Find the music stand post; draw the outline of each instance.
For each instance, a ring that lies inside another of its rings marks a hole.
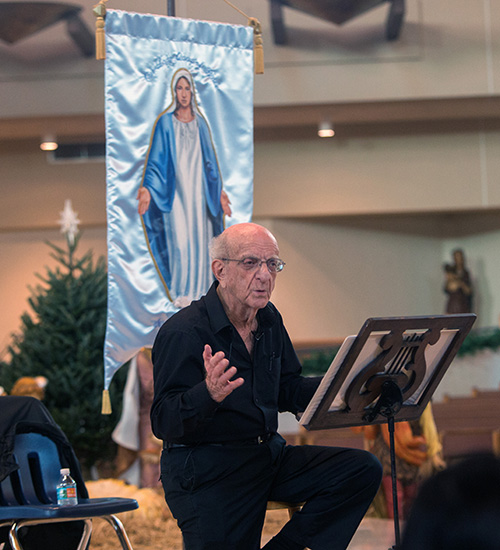
[[[389,446],[390,452],[391,474],[393,505],[393,512],[395,536],[395,544],[391,550],[397,550],[400,545],[399,506],[398,507],[397,483],[394,435],[394,416],[401,408],[403,401],[403,396],[400,388],[393,380],[387,380],[382,385],[380,395],[374,408],[366,413],[365,417],[367,424],[372,423],[379,413],[387,419],[390,439]]]
[[[475,321],[475,314],[384,318],[372,318],[367,320],[357,335],[346,338],[308,406],[300,418],[300,424],[309,430],[362,426],[372,424],[388,423],[390,439],[391,472],[394,513],[395,543],[391,550],[398,550],[400,543],[400,534],[394,440],[394,423],[398,421],[409,421],[419,418]]]

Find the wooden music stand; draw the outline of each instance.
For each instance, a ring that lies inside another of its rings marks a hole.
[[[357,336],[350,336],[346,338],[311,401],[298,422],[310,430],[388,423],[390,438],[391,469],[394,509],[395,543],[391,550],[398,550],[400,542],[394,447],[394,422],[413,420],[419,418],[476,319],[474,313],[453,315],[383,318],[371,318],[366,321]]]

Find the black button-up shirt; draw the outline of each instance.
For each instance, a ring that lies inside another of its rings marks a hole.
[[[216,291],[216,281],[207,294],[173,316],[161,327],[154,344],[152,356],[154,367],[154,399],[151,411],[152,428],[155,436],[169,442],[188,444],[225,442],[246,439],[277,431],[278,410],[296,413],[305,409],[321,379],[301,377],[301,367],[278,310],[271,302],[257,313],[258,327],[251,356],[238,332],[228,319]],[[236,377],[244,377],[245,383],[219,403],[211,399],[205,383],[205,372],[202,355],[205,344],[210,345],[213,353],[223,351],[231,366],[237,367]]]

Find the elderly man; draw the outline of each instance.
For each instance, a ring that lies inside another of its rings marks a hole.
[[[153,348],[155,395],[151,413],[153,432],[165,442],[161,460],[161,475],[167,503],[181,529],[186,550],[258,550],[268,500],[306,502],[264,549],[286,549],[338,550],[346,548],[377,490],[381,479],[381,465],[371,454],[360,450],[314,446],[289,446],[277,432],[278,411],[300,412],[304,410],[319,383],[319,379],[301,377],[301,367],[279,313],[270,300],[277,275],[286,264],[280,259],[277,241],[266,228],[252,223],[232,225],[214,240],[211,248],[212,268],[216,280],[206,295],[169,319],[160,330]]]

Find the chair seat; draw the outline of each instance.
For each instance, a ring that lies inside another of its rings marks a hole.
[[[75,520],[119,513],[134,510],[138,508],[137,500],[118,497],[107,497],[103,498],[81,499],[77,505],[71,506],[59,506],[56,504],[24,505],[14,506],[0,506],[0,521],[26,519],[73,519]]]

